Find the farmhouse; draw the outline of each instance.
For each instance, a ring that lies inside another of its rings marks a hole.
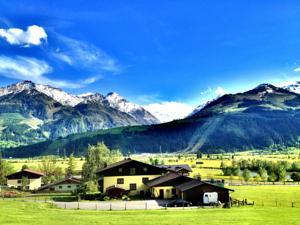
[[[162,175],[162,174],[167,172],[167,170],[151,165],[128,158],[116,163],[114,163],[98,171],[97,170],[98,182],[101,192],[107,192],[108,189],[111,193],[114,189],[119,189],[119,192],[128,190],[130,195],[137,195],[144,196],[149,194],[149,188],[145,184],[146,182]]]
[[[124,194],[133,195],[139,195],[142,197],[150,197],[158,199],[180,199],[192,202],[194,204],[206,204],[210,203],[212,198],[223,203],[226,203],[230,201],[230,191],[234,191],[223,187],[206,182],[205,182],[188,177],[187,174],[192,171],[189,167],[176,165],[172,166],[163,165],[155,166],[134,160],[130,159],[126,159],[110,165],[98,171],[97,172],[99,185],[101,190],[100,191],[112,197],[119,197]]]
[[[6,176],[7,182],[7,186],[10,187],[21,189],[23,188],[26,190],[36,190],[41,187],[42,182],[41,179],[44,174],[43,173],[27,169],[24,169],[20,171]]]
[[[38,192],[62,192],[60,193],[67,192],[71,192],[79,188],[82,184],[82,180],[74,177],[67,177],[65,178],[60,180],[53,183],[49,184],[43,186],[38,189]]]

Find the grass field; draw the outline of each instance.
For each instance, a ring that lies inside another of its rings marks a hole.
[[[95,211],[73,210],[56,209],[45,203],[38,203],[10,201],[0,201],[0,224],[3,225],[65,225],[93,225],[91,224],[111,225],[182,225],[208,224],[213,225],[270,225],[281,225],[300,224],[300,208],[276,207],[245,207],[226,209],[202,209],[186,210],[178,209],[174,210],[138,211]]]
[[[250,202],[254,201],[256,205],[272,206],[276,206],[276,201],[278,206],[283,207],[291,207],[292,201],[296,207],[300,208],[300,186],[277,185],[269,185],[267,186],[261,185],[259,186],[236,186],[228,187],[235,190],[232,194],[232,197],[242,200],[242,199],[246,199]],[[300,214],[299,217],[300,220]]]
[[[229,187],[235,190],[232,194],[233,198],[243,199],[247,198],[250,201],[256,201],[254,206],[233,207],[230,209],[223,209],[219,208],[211,209],[198,209],[186,210],[178,209],[138,211],[102,211],[72,210],[58,209],[49,204],[41,203],[6,200],[0,200],[0,224],[3,225],[67,225],[88,225],[92,224],[111,225],[170,225],[208,224],[215,225],[270,225],[281,225],[300,224],[300,186],[235,186]],[[296,203],[294,208],[290,207],[292,201]],[[278,206],[274,205],[277,199]]]

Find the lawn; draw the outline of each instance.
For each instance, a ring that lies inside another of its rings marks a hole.
[[[296,206],[300,208],[300,186],[278,185],[272,185],[266,186],[260,185],[262,186],[236,186],[228,187],[236,191],[232,193],[232,197],[242,200],[242,199],[246,199],[250,201],[255,201],[255,204],[259,205],[272,206],[276,206],[276,200],[278,206],[283,206],[290,207],[293,201]],[[300,220],[300,214],[299,217]]]
[[[80,225],[99,224],[103,225],[107,224],[112,225],[120,224],[125,225],[166,225],[170,224],[175,225],[183,224],[188,225],[200,224],[223,225],[231,225],[235,224],[244,225],[265,225],[272,224],[280,225],[287,224],[300,224],[300,208],[296,208],[280,207],[276,208],[268,207],[245,207],[226,209],[203,209],[185,210],[179,209],[175,210],[137,211],[95,211],[73,210],[56,209],[45,203],[40,203],[9,201],[0,201],[0,225],[49,225],[53,224],[58,225]]]

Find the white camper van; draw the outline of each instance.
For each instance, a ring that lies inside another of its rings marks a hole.
[[[206,204],[214,204],[218,203],[218,193],[216,192],[205,192],[203,195],[203,203]]]

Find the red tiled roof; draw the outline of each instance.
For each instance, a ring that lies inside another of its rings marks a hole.
[[[7,175],[6,178],[10,179],[9,178],[19,174],[21,174],[25,172],[31,174],[39,176],[44,176],[44,174],[40,172],[31,170],[29,169],[26,169],[19,171],[12,174]]]
[[[42,172],[30,170],[31,169],[24,169],[23,171],[29,172],[30,173],[39,175],[44,176],[44,174]]]

